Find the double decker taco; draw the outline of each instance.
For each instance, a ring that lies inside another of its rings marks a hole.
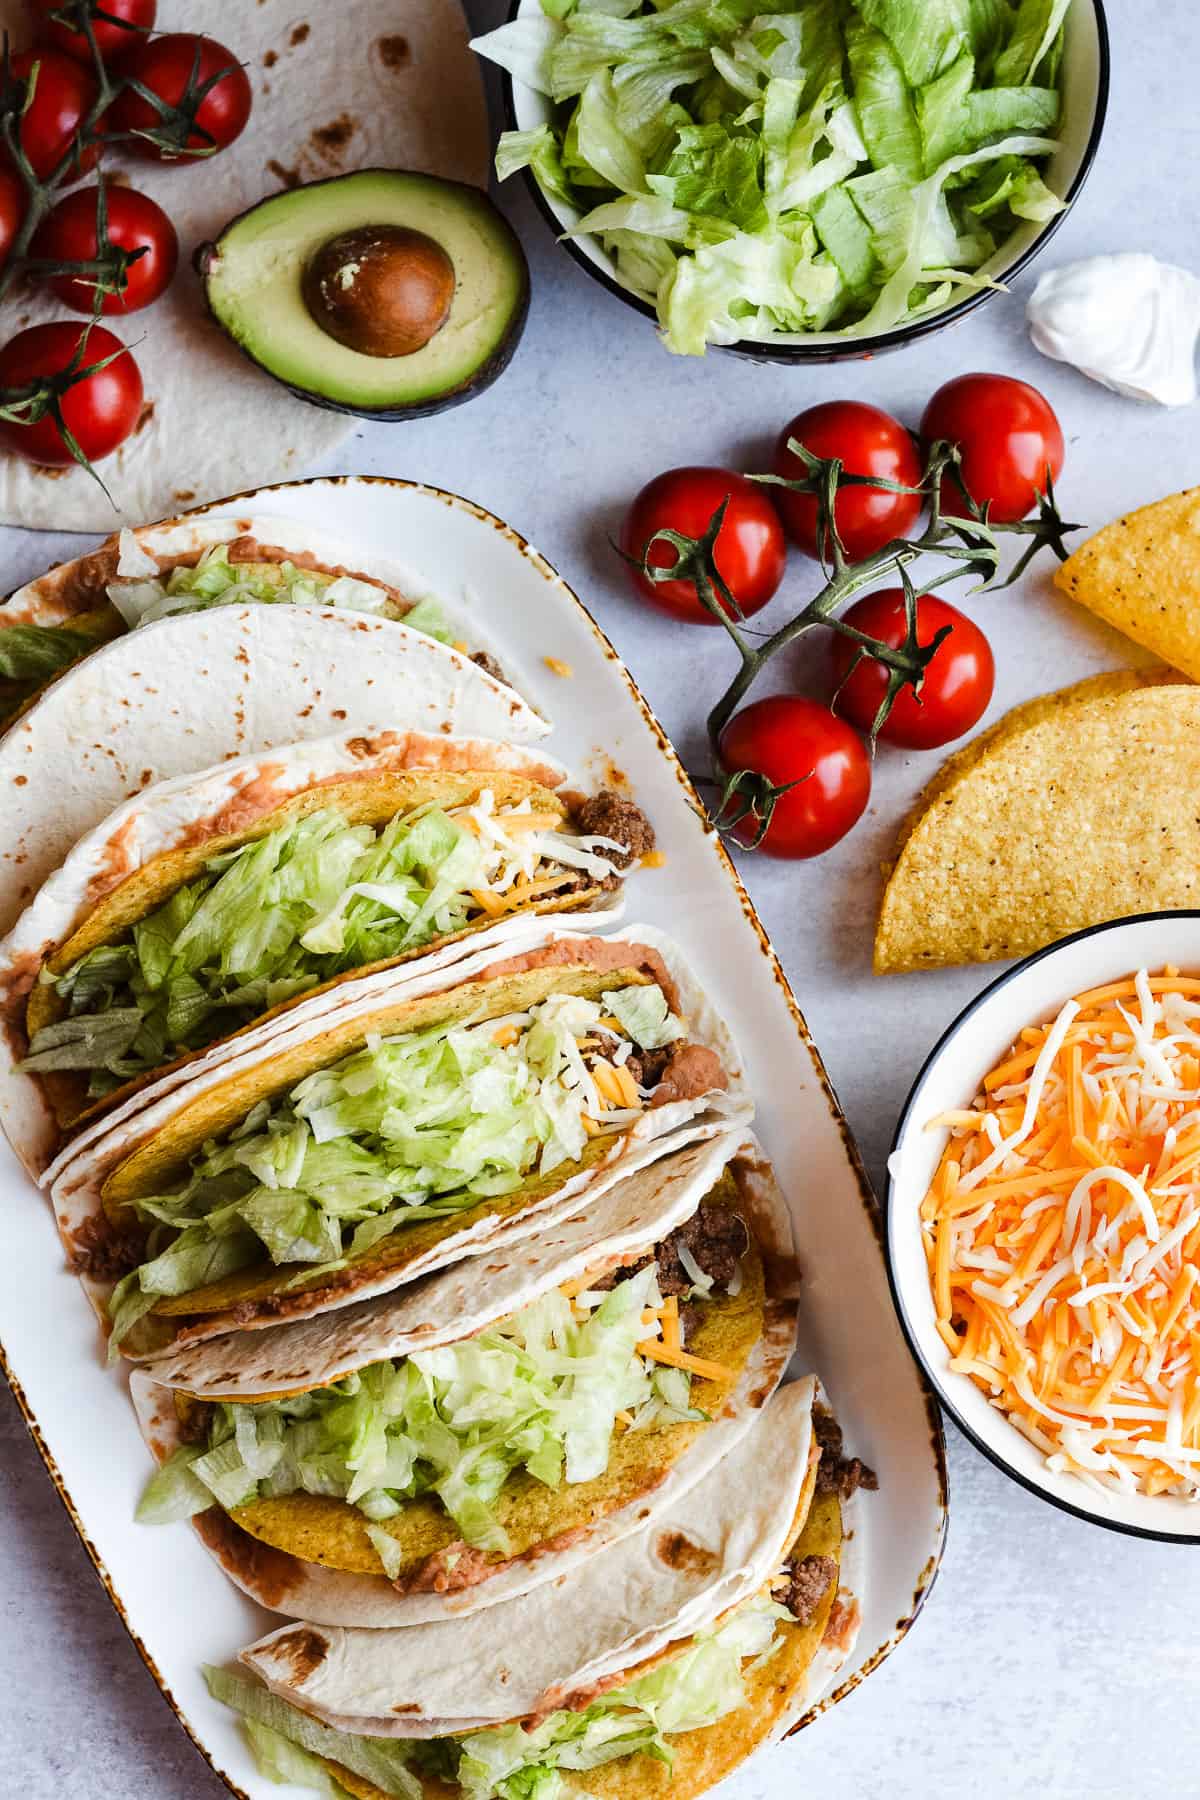
[[[704,1475],[750,1426],[782,1377],[795,1340],[797,1279],[789,1216],[768,1164],[739,1131],[693,1126],[693,1139],[521,1243],[460,1263],[420,1284],[310,1320],[201,1344],[133,1372],[133,1396],[145,1437],[162,1464],[146,1491],[138,1517],[152,1524],[193,1516],[204,1541],[242,1589],[278,1611],[325,1624],[395,1626],[476,1612],[542,1584],[641,1526]]]
[[[32,580],[0,606],[0,731],[51,683],[99,647],[128,631],[166,619],[215,608],[262,604],[331,607],[396,622],[438,644],[472,656],[492,676],[507,678],[488,646],[471,642],[472,626],[454,616],[437,597],[414,592],[414,577],[377,551],[361,551],[304,522],[281,516],[251,514],[218,518],[186,515],[111,535],[95,549]]]
[[[845,1537],[841,1495],[849,1485],[835,1465],[827,1469],[815,1423],[826,1433],[833,1420],[815,1409],[815,1382],[809,1378],[782,1388],[739,1443],[710,1474],[643,1530],[591,1558],[565,1579],[472,1618],[384,1632],[290,1624],[241,1652],[242,1670],[206,1669],[211,1693],[240,1713],[260,1764],[269,1774],[354,1800],[500,1800],[519,1793],[547,1800],[586,1795],[611,1800],[660,1795],[685,1800],[706,1790],[795,1723],[849,1651],[859,1609],[839,1583]]]
[[[503,938],[516,919],[547,912],[580,911],[597,923],[618,915],[622,872],[655,842],[650,824],[634,804],[611,793],[560,795],[567,771],[544,754],[496,741],[401,731],[318,740],[220,765],[191,779],[151,788],[83,838],[39,892],[0,948],[6,1031],[0,1119],[27,1168],[39,1175],[73,1131],[172,1069],[182,1081],[196,1055],[350,977],[432,955],[446,961],[470,944]]]
[[[250,1032],[193,1080],[144,1105],[67,1163],[51,1188],[61,1231],[111,1326],[113,1344],[133,1354],[320,1313],[395,1287],[480,1248],[502,1228],[536,1229],[542,1215],[570,1210],[602,1175],[614,1180],[664,1150],[672,1133],[704,1111],[739,1102],[739,1070],[727,1032],[672,945],[657,932],[641,928],[608,940],[551,928],[522,947],[480,952],[445,971],[386,970],[299,1005],[283,1030]]]

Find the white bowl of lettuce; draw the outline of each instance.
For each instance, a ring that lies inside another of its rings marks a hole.
[[[500,178],[527,170],[542,211],[571,255],[621,299],[658,323],[670,351],[696,355],[717,344],[766,361],[823,361],[880,352],[940,329],[999,292],[1051,236],[1085,179],[1100,138],[1107,103],[1109,54],[1102,0],[774,0],[549,0],[514,0],[507,24],[475,41],[475,48],[507,71],[509,125],[496,150]]]

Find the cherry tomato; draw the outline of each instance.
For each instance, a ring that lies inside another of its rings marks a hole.
[[[865,746],[849,725],[817,701],[783,694],[751,703],[729,721],[720,737],[720,759],[728,775],[747,768],[765,774],[773,784],[799,783],[778,799],[760,848],[779,858],[810,858],[821,854],[838,842],[860,818],[869,798],[871,779],[870,761]],[[752,814],[734,833],[743,842],[752,842],[758,820]]]
[[[839,458],[849,473],[877,476],[909,486],[919,483],[922,471],[917,449],[909,432],[897,420],[876,407],[850,400],[822,403],[797,415],[779,435],[773,461],[774,473],[794,480],[805,476],[804,462],[786,447],[792,437],[821,458]],[[907,535],[919,517],[924,502],[919,495],[896,494],[881,488],[849,487],[838,492],[834,509],[835,522],[849,558],[857,561],[874,553],[890,540]],[[830,546],[817,546],[818,508],[816,496],[775,488],[771,490],[790,537],[809,557],[829,557]]]
[[[69,57],[52,48],[21,52],[11,57],[11,70],[18,79],[28,82],[36,65],[37,72],[33,94],[19,126],[19,142],[37,177],[45,178],[57,167],[71,147],[72,139],[94,104],[98,90],[94,75]],[[83,174],[95,167],[99,159],[99,146],[92,145],[78,163],[77,174]]]
[[[933,395],[922,418],[921,436],[927,443],[944,438],[962,447],[962,475],[968,491],[978,505],[990,504],[990,517],[1000,524],[1024,518],[1036,504],[1037,492],[1047,490],[1047,472],[1056,481],[1064,462],[1064,441],[1058,418],[1042,394],[1026,382],[992,373],[971,373],[948,382]],[[947,477],[942,482],[942,506],[951,515],[962,512],[961,496],[954,481]]]
[[[670,529],[692,538],[703,536],[719,504],[728,497],[729,504],[715,545],[716,567],[746,617],[758,611],[773,597],[781,582],[786,564],[786,545],[779,517],[766,491],[742,475],[715,467],[692,466],[669,470],[648,483],[635,498],[624,519],[620,543],[625,553],[641,562],[656,531]],[[719,624],[700,602],[691,579],[655,583],[627,563],[634,589],[653,605],[676,618],[691,623]],[[648,553],[652,566],[670,567],[675,559],[675,549],[666,541],[654,544]]]
[[[157,300],[172,280],[178,261],[178,239],[170,219],[152,199],[126,187],[109,187],[106,198],[109,236],[117,247],[129,251],[145,247],[145,254],[127,266],[125,291],[106,294],[100,310],[106,315],[136,312]],[[35,232],[32,247],[34,256],[69,262],[92,260],[97,255],[96,188],[88,188],[75,191],[57,204]],[[91,315],[96,289],[85,279],[59,275],[50,279],[47,285],[66,305],[79,312]]]
[[[235,55],[212,38],[190,33],[170,33],[142,41],[122,64],[122,73],[141,83],[169,106],[178,105],[189,87],[199,87],[218,76],[200,103],[186,141],[187,151],[207,153],[185,159],[200,161],[228,146],[242,133],[250,114],[253,96],[249,80]],[[130,87],[118,95],[111,110],[112,129],[123,132],[145,131],[165,123],[154,107]],[[174,160],[184,152],[167,151],[145,138],[133,137],[126,146],[130,152],[155,161]]]
[[[908,685],[898,692],[879,738],[908,748],[927,749],[951,742],[976,724],[991,701],[994,683],[994,661],[988,640],[974,622],[940,597],[926,594],[916,599],[917,642],[926,646],[945,625],[952,628],[927,665],[919,696]],[[857,649],[851,639],[833,633],[830,654],[834,683],[839,689],[835,709],[865,733],[870,730],[887,689],[888,673],[885,664],[866,656],[848,676]],[[860,599],[843,615],[844,621],[874,639],[898,649],[906,639],[905,591],[896,588],[877,591]]]
[[[97,50],[106,63],[120,61],[155,24],[158,0],[93,0],[92,28]],[[91,69],[92,57],[86,35],[50,15],[62,8],[63,0],[32,0],[32,9],[38,21],[37,37]]]
[[[24,187],[15,169],[8,164],[0,164],[0,269],[6,262],[25,217],[26,207],[26,195]]]
[[[133,357],[117,337],[103,327],[93,327],[82,358],[84,368],[115,355],[109,366],[75,382],[63,395],[61,405],[65,423],[89,462],[96,462],[110,454],[131,435],[140,417],[143,397],[142,377]],[[0,389],[26,386],[40,377],[61,373],[74,358],[84,326],[64,321],[37,325],[20,332],[0,350]],[[35,464],[67,467],[74,459],[53,418],[48,414],[33,425],[0,419],[0,443]]]

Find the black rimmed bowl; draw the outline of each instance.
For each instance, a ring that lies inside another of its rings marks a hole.
[[[1103,134],[1109,90],[1110,48],[1103,0],[1072,0],[1066,23],[1061,81],[1063,97],[1062,121],[1057,131],[1061,146],[1047,165],[1049,185],[1067,201],[1067,209],[1044,224],[1029,222],[1007,240],[980,272],[1005,283],[1025,268],[1053,237],[1085,182]],[[923,317],[881,334],[848,336],[841,333],[779,333],[766,340],[744,340],[722,348],[759,362],[795,365],[827,363],[875,356],[923,339],[967,317],[1000,290],[981,287]],[[651,299],[620,281],[613,260],[595,238],[563,238],[583,216],[580,210],[546,198],[528,170],[525,176],[540,213],[566,252],[590,275],[623,303],[653,322],[657,316]],[[553,103],[544,95],[504,74],[507,122],[512,129],[531,129],[552,119]],[[540,0],[513,0],[507,17],[545,17]]]
[[[1152,973],[1168,964],[1200,972],[1200,910],[1142,915],[1090,928],[1034,954],[1000,976],[961,1012],[934,1048],[917,1077],[900,1118],[890,1158],[886,1210],[886,1253],[893,1298],[909,1345],[951,1419],[993,1463],[1035,1495],[1080,1518],[1133,1536],[1200,1544],[1200,1505],[1174,1497],[1119,1493],[1067,1472],[1050,1470],[1041,1452],[996,1408],[969,1378],[950,1369],[950,1354],[936,1330],[934,1302],[921,1237],[919,1210],[948,1139],[946,1128],[927,1129],[927,1122],[945,1111],[970,1105],[986,1073],[1002,1059],[1023,1028],[1052,1019],[1068,999],[1144,968]]]

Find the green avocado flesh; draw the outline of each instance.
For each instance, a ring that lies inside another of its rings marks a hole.
[[[482,190],[421,173],[378,169],[294,188],[269,198],[233,220],[198,259],[210,308],[218,323],[254,362],[298,393],[321,404],[371,416],[394,416],[438,410],[486,386],[502,371],[522,330],[528,297],[528,268],[516,236]],[[404,356],[373,356],[351,349],[327,333],[310,314],[302,293],[302,275],[311,257],[330,239],[359,227],[397,225],[424,233],[442,247],[455,266],[455,288],[447,321],[421,349]]]

